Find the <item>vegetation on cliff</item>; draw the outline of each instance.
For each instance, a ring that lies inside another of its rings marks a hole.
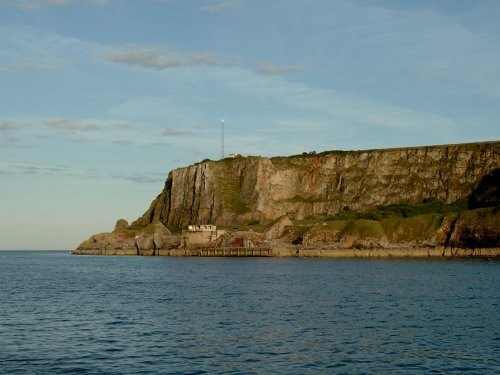
[[[164,247],[172,248],[179,244],[173,238],[189,224],[214,224],[229,231],[228,243],[249,243],[238,239],[249,232],[264,234],[267,245],[340,248],[447,247],[473,248],[478,247],[500,247],[499,187],[500,183],[500,141],[472,144],[342,152],[332,151],[273,158],[251,157],[228,158],[218,161],[206,161],[172,171],[169,175],[164,188],[145,213],[130,226],[113,231],[117,246],[144,249],[151,247],[156,254]],[[113,240],[101,233],[92,237],[79,247],[86,248],[113,247]],[[164,227],[169,232],[160,237]]]

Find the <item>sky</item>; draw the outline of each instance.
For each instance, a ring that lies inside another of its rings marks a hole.
[[[72,249],[94,233],[111,231],[118,218],[134,221],[160,192],[169,171],[206,159],[218,160],[221,156],[221,122],[224,118],[225,153],[266,156],[289,155],[306,151],[349,150],[500,140],[500,0],[48,0],[0,0],[0,249]]]

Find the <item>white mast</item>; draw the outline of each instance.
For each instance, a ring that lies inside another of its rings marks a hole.
[[[221,122],[221,159],[224,159],[225,155],[224,148],[224,119],[222,119]]]

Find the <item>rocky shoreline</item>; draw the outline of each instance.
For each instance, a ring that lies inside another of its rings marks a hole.
[[[79,245],[73,254],[195,256],[264,256],[341,257],[498,257],[500,245],[500,141],[492,142],[365,151],[331,151],[273,158],[251,157],[228,158],[217,161],[208,160],[170,172],[163,189],[143,215],[130,224],[123,219],[118,220],[112,232],[95,234]]]

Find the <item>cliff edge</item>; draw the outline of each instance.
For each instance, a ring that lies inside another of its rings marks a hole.
[[[500,141],[479,143],[358,151],[332,151],[273,158],[255,157],[239,157],[213,161],[208,160],[170,172],[163,189],[143,215],[130,225],[123,222],[111,233],[95,235],[80,245],[74,253],[113,253],[167,255],[181,246],[181,239],[178,233],[189,225],[211,224],[230,230],[226,237],[263,235],[257,246],[297,246],[303,249],[401,248],[418,247],[487,248],[500,247],[499,183],[500,179]],[[276,229],[277,222],[283,223]]]

